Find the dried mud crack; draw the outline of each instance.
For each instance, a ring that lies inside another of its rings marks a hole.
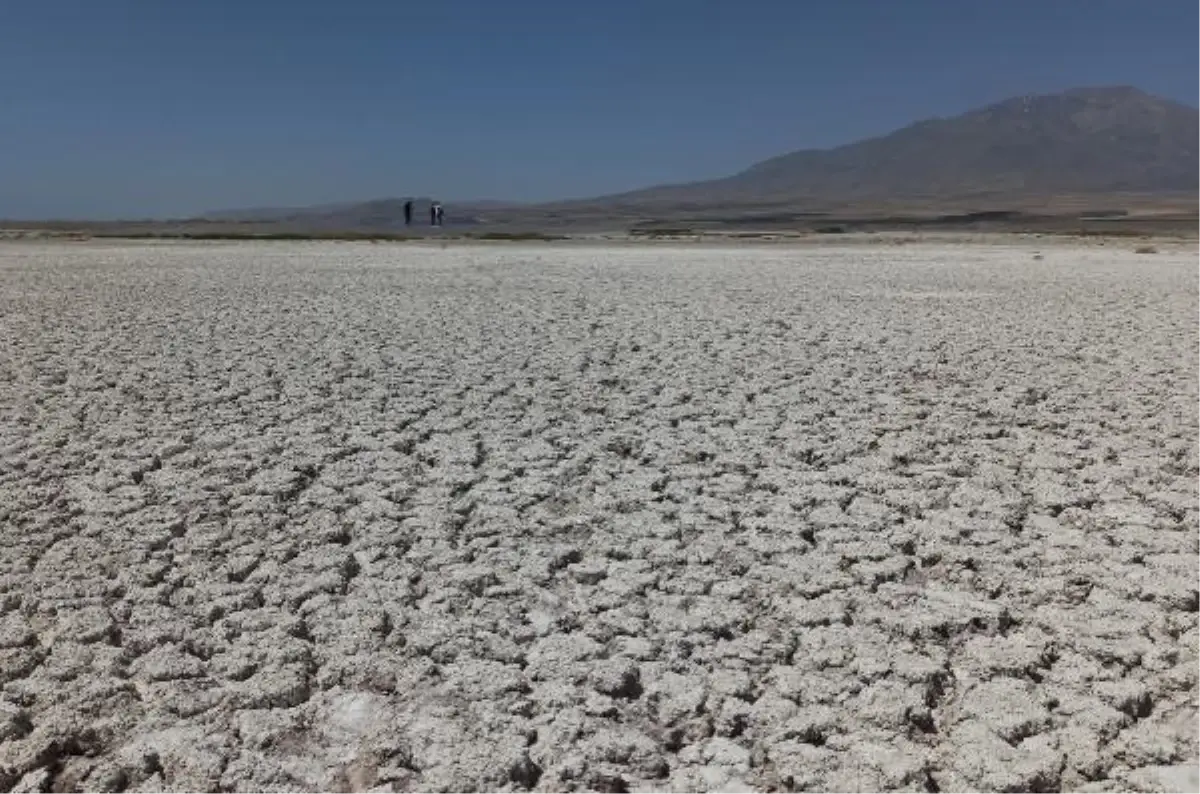
[[[1051,247],[1037,261],[1020,245],[784,248],[528,247],[438,249],[341,244],[91,245],[5,244],[0,262],[0,790],[182,790],[1184,790],[1194,785],[1197,760],[1197,278],[1194,250],[1146,257],[1111,248]]]

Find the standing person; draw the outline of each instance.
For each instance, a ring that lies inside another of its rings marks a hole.
[[[439,201],[436,205],[436,209],[437,225],[440,227],[444,225],[444,207]]]
[[[410,199],[405,201],[403,208],[405,226],[411,226],[413,217],[413,201]]]
[[[437,202],[432,202],[430,206],[430,222],[431,226],[437,226]]]

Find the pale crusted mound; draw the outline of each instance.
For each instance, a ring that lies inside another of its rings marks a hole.
[[[1039,262],[1020,247],[907,246],[901,249],[437,248],[327,244],[155,245],[5,245],[0,261],[0,787],[25,790],[580,789],[1183,790],[1195,786],[1197,743],[1197,276],[1194,252],[1137,257],[1127,250],[1054,248]]]

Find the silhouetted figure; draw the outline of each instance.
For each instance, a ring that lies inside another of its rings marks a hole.
[[[444,225],[444,209],[443,205],[439,201],[435,206],[437,225],[440,227]]]
[[[410,226],[413,218],[413,204],[412,200],[407,200],[404,204],[403,210],[404,214],[404,221],[406,226]]]
[[[438,217],[437,216],[437,203],[431,203],[429,211],[430,213],[430,226],[437,226]]]

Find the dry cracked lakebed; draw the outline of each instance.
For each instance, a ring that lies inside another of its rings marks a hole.
[[[1197,273],[1194,249],[1141,257],[1119,246],[1030,248],[1015,244],[808,247],[378,246],[363,244],[11,244],[0,248],[0,788],[16,790],[1036,790],[1182,790],[1197,785]]]

